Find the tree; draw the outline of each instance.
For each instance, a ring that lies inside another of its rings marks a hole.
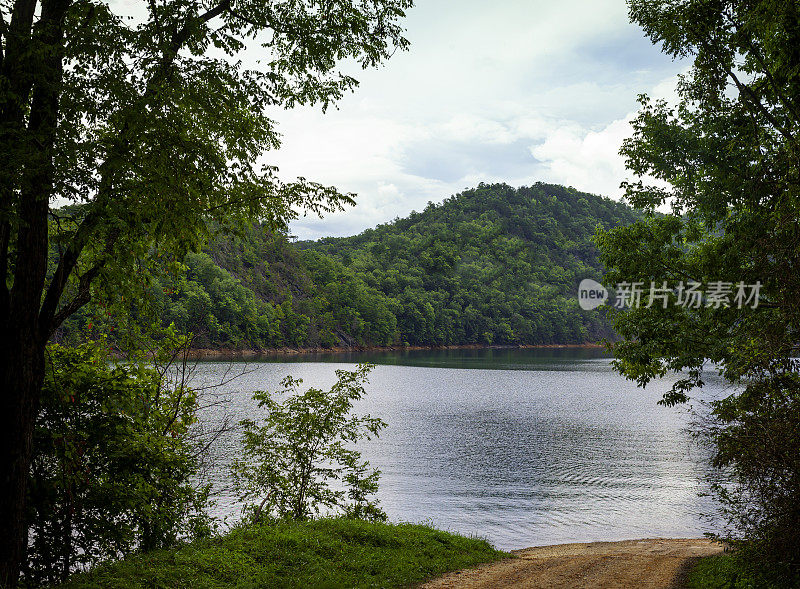
[[[793,358],[799,342],[800,314],[797,295],[800,281],[800,81],[800,6],[795,2],[682,0],[631,0],[630,16],[669,56],[693,58],[693,67],[678,83],[680,102],[676,107],[641,96],[642,108],[633,123],[634,135],[622,145],[629,170],[639,177],[651,176],[662,182],[624,182],[627,199],[650,216],[629,227],[599,232],[598,239],[609,285],[623,281],[671,287],[670,304],[630,309],[617,315],[616,329],[625,339],[614,346],[616,368],[642,385],[673,370],[681,375],[662,402],[672,404],[686,400],[693,388],[702,386],[709,359],[740,390],[711,404],[711,440],[714,445],[714,464],[730,467],[735,487],[718,497],[734,512],[731,524],[748,520],[756,526],[738,526],[740,538],[750,540],[749,546],[761,545],[760,555],[781,561],[797,571],[800,563],[796,542],[783,542],[800,521],[796,437],[772,438],[797,421],[797,363]],[[691,282],[701,283],[706,295],[697,306],[679,304]],[[760,285],[759,297],[744,304],[737,297],[745,285]],[[726,299],[714,304],[713,289],[724,290]],[[655,209],[670,202],[671,214],[656,214]],[[769,492],[752,492],[766,483]]]
[[[198,476],[210,440],[196,431],[198,392],[188,387],[183,377],[190,373],[185,364],[188,343],[172,333],[168,333],[154,358],[121,363],[111,361],[105,342],[92,342],[73,348],[52,344],[47,349],[47,372],[33,438],[34,454],[29,486],[27,513],[29,541],[24,570],[24,584],[35,587],[65,582],[76,568],[89,567],[111,558],[119,558],[138,550],[149,550],[172,546],[180,538],[209,534],[212,528],[205,510],[211,485]]]
[[[343,59],[365,68],[375,66],[406,45],[399,22],[412,0],[350,0],[342,2],[275,0],[152,0],[142,4],[132,16],[119,13],[122,5],[92,0],[3,0],[0,4],[0,158],[0,396],[0,585],[14,585],[25,548],[24,508],[25,484],[31,460],[31,436],[45,371],[44,348],[51,333],[67,317],[104,290],[112,299],[132,289],[140,277],[139,266],[156,252],[179,254],[198,245],[206,234],[206,220],[222,216],[239,221],[262,219],[281,226],[301,208],[321,213],[351,202],[351,196],[306,180],[280,182],[273,167],[259,165],[263,153],[279,145],[279,136],[266,111],[306,104],[331,105],[357,83],[337,66]],[[248,43],[262,47],[263,71],[249,70],[237,58]],[[57,242],[58,254],[48,275],[48,244]]]
[[[386,424],[378,418],[350,415],[354,401],[363,398],[365,381],[372,365],[362,364],[354,371],[336,370],[337,381],[328,392],[312,387],[300,395],[298,388],[302,380],[288,377],[282,382],[286,399],[277,402],[269,392],[256,392],[253,397],[265,412],[264,421],[243,420],[242,455],[235,460],[231,468],[235,485],[244,501],[258,500],[258,504],[245,504],[256,522],[262,514],[304,520],[326,509],[338,509],[354,517],[385,519],[385,515],[369,497],[378,487],[379,471],[370,468],[368,462],[361,460],[360,452],[348,446],[377,435]]]

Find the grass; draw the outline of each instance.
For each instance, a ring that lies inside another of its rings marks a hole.
[[[736,560],[731,555],[721,554],[700,559],[690,572],[687,579],[687,589],[742,589],[753,587],[743,574]]]
[[[371,588],[408,587],[446,572],[510,556],[494,549],[487,541],[443,532],[423,525],[373,523],[357,520],[335,518],[303,522],[279,522],[262,526],[236,529],[221,537],[199,541],[174,549],[142,554],[102,566],[90,572],[74,576],[63,588],[257,588]]]
[[[687,580],[687,589],[785,589],[791,587],[797,587],[796,583],[769,580],[763,575],[746,566],[741,560],[730,554],[720,554],[700,559],[689,573]]]

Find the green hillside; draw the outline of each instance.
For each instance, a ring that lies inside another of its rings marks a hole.
[[[609,227],[634,221],[634,214],[626,205],[569,188],[541,183],[517,189],[503,184],[483,185],[356,236],[290,243],[286,237],[257,226],[236,236],[218,237],[201,253],[188,254],[182,274],[162,276],[151,290],[153,306],[164,324],[174,322],[179,329],[196,333],[196,347],[243,348],[487,344],[561,344],[590,342],[611,334],[607,323],[599,313],[579,310],[575,296],[578,282],[585,277],[600,278],[601,267],[591,239],[597,226]],[[66,340],[103,326],[103,321],[90,306],[61,331]]]
[[[429,204],[426,210],[347,238],[331,238],[297,244],[319,284],[330,282],[325,270],[330,258],[354,272],[365,284],[388,297],[397,321],[397,334],[401,342],[420,345],[441,344],[539,344],[591,342],[609,334],[606,323],[596,314],[580,311],[575,297],[578,282],[585,277],[599,278],[602,270],[591,239],[598,224],[606,227],[633,222],[634,214],[628,207],[604,198],[555,185],[540,184],[516,189],[503,184],[483,185],[449,198],[440,204]]]

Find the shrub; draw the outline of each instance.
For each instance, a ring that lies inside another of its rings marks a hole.
[[[710,419],[704,431],[712,445],[714,465],[729,474],[729,483],[715,483],[712,489],[721,506],[727,525],[721,538],[737,547],[738,558],[774,578],[778,585],[785,586],[796,584],[800,578],[800,544],[797,540],[797,532],[800,528],[800,455],[797,450],[800,446],[800,377],[794,373],[782,373],[750,382],[741,392],[712,403]]]
[[[385,519],[385,515],[369,497],[378,489],[379,471],[372,469],[351,446],[361,440],[376,436],[385,425],[382,420],[368,416],[350,416],[353,403],[364,395],[364,385],[372,365],[362,364],[353,371],[336,370],[337,381],[329,391],[311,388],[301,394],[297,391],[303,380],[288,377],[282,382],[284,395],[290,395],[280,403],[268,392],[255,392],[254,398],[266,413],[261,423],[243,419],[242,455],[231,465],[234,482],[242,500],[246,502],[245,510],[256,520],[263,514],[302,520],[318,515],[325,509],[367,519]]]
[[[197,394],[182,382],[167,384],[166,371],[143,361],[123,363],[112,362],[103,346],[92,342],[73,348],[53,344],[48,347],[48,362],[40,409],[35,426],[27,512],[29,536],[24,582],[37,586],[65,580],[72,571],[137,551],[172,546],[182,537],[198,537],[211,531],[205,511],[209,488],[193,482],[202,455],[200,443],[191,433],[197,407]]]

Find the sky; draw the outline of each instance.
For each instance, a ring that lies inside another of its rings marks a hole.
[[[283,140],[280,150],[269,153],[265,161],[279,167],[282,178],[301,176],[357,194],[357,206],[321,219],[307,215],[292,223],[291,233],[302,239],[348,235],[424,208],[429,201],[437,202],[481,182],[504,182],[517,187],[539,181],[557,183],[617,199],[621,198],[620,182],[628,176],[618,151],[623,139],[631,133],[629,122],[637,112],[637,94],[671,98],[678,75],[687,65],[662,54],[627,17],[625,0],[458,0],[419,0],[404,20],[411,50],[397,53],[383,67],[359,73],[360,86],[324,114],[316,107],[279,112],[276,117]]]

